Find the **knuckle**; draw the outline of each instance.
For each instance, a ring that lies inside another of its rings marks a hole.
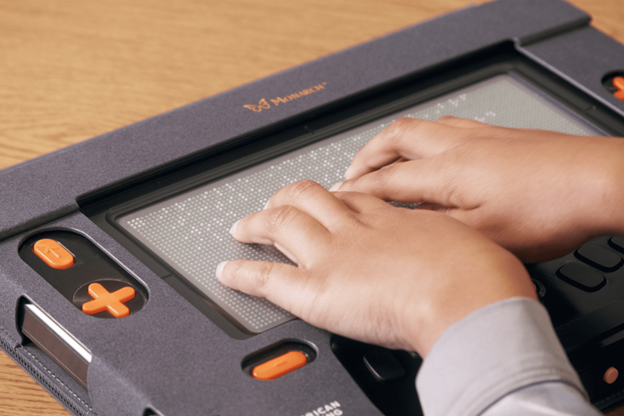
[[[285,192],[288,199],[293,200],[299,199],[309,192],[320,186],[317,182],[312,180],[306,179],[294,183],[289,185],[285,188]]]
[[[394,121],[391,126],[392,127],[400,129],[413,124],[415,122],[417,122],[417,120],[413,118],[405,116],[403,116]]]
[[[390,134],[389,136],[391,143],[397,146],[401,145],[404,141],[409,140],[411,134],[406,134],[422,125],[422,121],[408,117],[401,117],[392,123],[388,129]]]
[[[252,284],[258,293],[262,293],[264,288],[266,287],[270,280],[271,276],[274,266],[274,264],[269,262],[261,262],[255,270],[251,277]]]
[[[280,229],[290,222],[292,218],[296,215],[296,209],[291,206],[280,206],[270,211],[268,218],[268,226],[270,232],[274,232]]]
[[[389,127],[390,130],[393,134],[394,132],[393,136],[401,133],[412,126],[416,120],[409,117],[400,117],[400,118],[394,121]]]

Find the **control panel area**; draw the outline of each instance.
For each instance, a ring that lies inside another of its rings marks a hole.
[[[118,319],[127,317],[140,311],[148,300],[148,292],[136,279],[87,238],[75,232],[66,230],[45,230],[28,237],[20,246],[19,253],[22,260],[26,263],[81,311],[96,318],[109,319]]]

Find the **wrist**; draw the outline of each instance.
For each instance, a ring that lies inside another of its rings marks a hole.
[[[454,324],[476,311],[503,300],[513,298],[525,298],[537,300],[535,287],[522,263],[515,256],[498,246],[494,256],[488,256],[483,265],[464,264],[463,277],[455,281],[454,289],[449,291],[443,291],[429,297],[426,302],[420,302],[410,308],[408,312],[400,315],[408,318],[403,327],[414,350],[424,358],[444,332]]]

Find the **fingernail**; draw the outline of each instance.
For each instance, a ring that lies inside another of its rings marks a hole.
[[[221,261],[223,262],[219,263],[216,269],[216,276],[219,280],[221,278],[222,274],[224,268],[228,262],[229,261]]]
[[[330,188],[331,193],[332,192],[337,191],[341,186],[344,182],[340,182],[335,184]]]
[[[267,201],[263,209],[264,210],[266,210],[268,207],[269,201]]]
[[[237,228],[238,224],[241,221],[239,220],[235,222],[231,227],[229,231],[232,236],[235,232]]]

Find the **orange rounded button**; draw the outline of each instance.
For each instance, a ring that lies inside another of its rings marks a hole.
[[[619,371],[614,367],[609,367],[604,374],[603,379],[607,384],[612,384],[617,380],[619,375]]]
[[[74,264],[74,256],[56,241],[51,239],[41,239],[34,244],[33,250],[36,255],[40,258],[49,266],[56,269],[66,269],[70,267]]]
[[[252,376],[257,379],[264,380],[270,380],[275,379],[304,366],[307,362],[307,357],[302,353],[298,351],[291,351],[282,355],[257,366],[252,370]]]

